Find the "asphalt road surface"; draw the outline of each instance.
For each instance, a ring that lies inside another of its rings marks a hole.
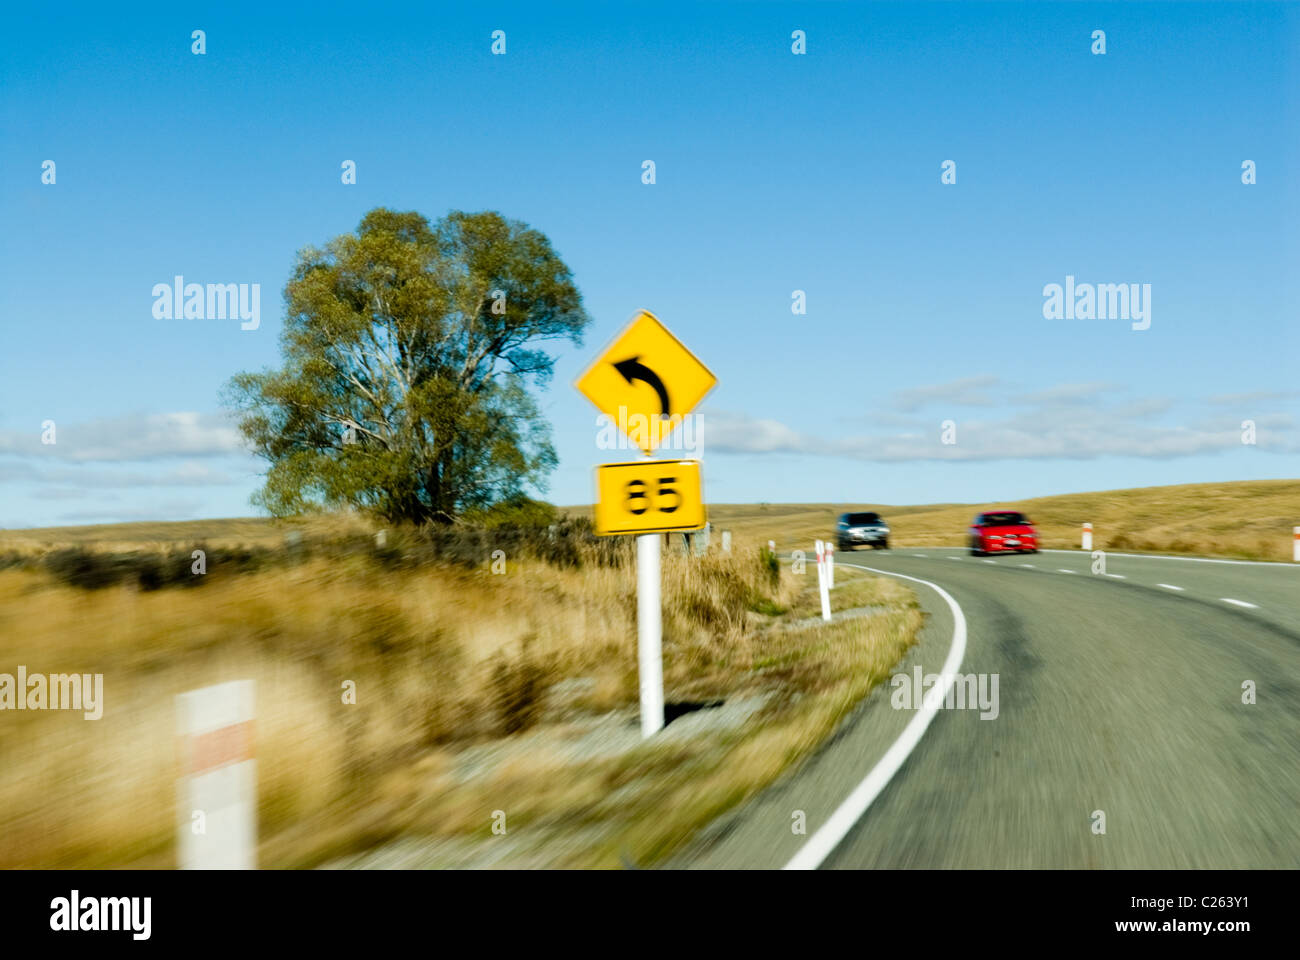
[[[954,654],[958,621],[965,621],[959,673],[998,676],[997,716],[981,719],[981,709],[935,708],[922,734],[915,738],[917,710],[895,708],[888,683],[875,691],[813,759],[709,830],[676,864],[703,867],[943,868],[1294,868],[1300,865],[1300,564],[1252,564],[1108,554],[1104,573],[1094,571],[1091,556],[1074,550],[978,559],[961,548],[902,548],[836,554],[837,569],[852,565],[927,581],[950,595],[952,605],[932,586],[910,582],[928,616],[922,638],[895,673],[939,673]],[[1256,703],[1243,704],[1243,683],[1253,682]]]

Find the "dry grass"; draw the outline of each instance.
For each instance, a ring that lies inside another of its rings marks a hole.
[[[908,546],[963,545],[965,529],[977,511],[1005,506],[1024,510],[1035,522],[1047,548],[1079,548],[1081,523],[1094,524],[1094,546],[1099,549],[1178,553],[1246,559],[1289,561],[1292,557],[1292,528],[1300,523],[1300,480],[1272,480],[1128,489],[1037,498],[1010,503],[895,506],[876,504],[802,504],[710,505],[710,519],[716,529],[726,528],[756,540],[775,539],[780,550],[809,549],[814,539],[832,537],[837,514],[847,511],[879,511],[891,526],[891,545]]]
[[[634,716],[637,699],[634,569],[585,552],[580,567],[555,566],[527,554],[507,558],[506,574],[444,564],[392,565],[365,551],[307,558],[227,575],[211,569],[203,587],[144,590],[129,581],[93,591],[69,586],[34,564],[0,570],[0,671],[103,673],[104,719],[54,712],[6,712],[0,728],[0,867],[165,867],[173,865],[177,766],[173,697],[186,690],[241,677],[258,681],[259,862],[266,866],[309,866],[406,838],[491,844],[490,811],[505,807],[514,831],[530,827],[543,846],[513,862],[612,866],[625,854],[647,863],[667,854],[712,816],[754,792],[818,743],[852,704],[898,660],[921,622],[908,592],[891,583],[878,589],[887,615],[823,627],[787,628],[792,613],[760,614],[805,605],[815,577],[771,579],[757,549],[738,537],[734,553],[689,558],[669,551],[664,560],[665,689],[670,702],[767,697],[759,719],[744,726],[577,759],[563,749],[593,716]],[[131,550],[183,548],[197,539],[234,546],[278,542],[284,533],[213,521],[198,529],[123,526],[97,531],[105,540],[63,531],[27,531],[0,546],[36,555],[56,544]],[[467,773],[466,761],[476,750],[498,758]],[[342,684],[356,683],[357,704],[342,704]],[[332,532],[354,532],[348,519]],[[550,694],[576,683],[563,699]]]
[[[44,551],[64,547],[91,546],[98,550],[113,552],[136,550],[158,551],[201,543],[223,548],[256,547],[279,547],[290,537],[335,539],[348,534],[369,533],[376,528],[359,514],[333,513],[281,520],[249,517],[185,521],[138,522],[7,530],[0,531],[0,548],[20,552]]]
[[[837,564],[835,571],[835,588],[828,593],[832,613],[862,607],[889,607],[898,595],[895,589],[899,585],[897,581],[870,575],[846,566]],[[790,607],[791,617],[797,620],[821,615],[820,594],[814,590],[807,590],[800,595]],[[809,575],[815,581],[815,571]]]

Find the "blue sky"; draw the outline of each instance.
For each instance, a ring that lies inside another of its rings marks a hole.
[[[247,515],[260,470],[222,419],[217,391],[234,372],[277,365],[282,291],[297,249],[349,230],[375,205],[424,212],[495,209],[544,231],[573,270],[594,322],[583,346],[560,349],[553,384],[540,396],[561,461],[547,495],[557,503],[590,502],[593,464],[626,455],[597,448],[596,410],[569,384],[639,307],[652,310],[715,371],[720,383],[701,408],[706,490],[711,501],[990,502],[1063,492],[1174,483],[1300,476],[1296,269],[1300,215],[1300,6],[1278,4],[599,4],[555,6],[474,4],[51,8],[7,13],[0,44],[0,195],[5,347],[0,365],[0,526]],[[261,284],[262,322],[154,319],[152,287],[180,273],[192,282]],[[1151,284],[1151,328],[1136,332],[1125,319],[1045,320],[1043,287],[1076,282]],[[191,30],[206,30],[206,55],[191,54]],[[791,314],[792,290],[806,291],[807,315]],[[357,184],[340,183],[342,161],[357,162]],[[506,30],[507,54],[490,54],[495,29]],[[807,54],[791,54],[794,29],[806,31]],[[1255,161],[1258,183],[1242,185],[1242,161]],[[41,184],[42,161],[56,161],[56,184]],[[1245,419],[1256,422],[1257,444],[1240,443]],[[941,421],[955,422],[956,444],[941,444]],[[1095,29],[1106,31],[1106,54],[1090,53]],[[957,183],[941,184],[943,161],[956,162]],[[55,421],[57,443],[40,443],[43,421]],[[656,184],[640,182],[645,159],[656,162]]]

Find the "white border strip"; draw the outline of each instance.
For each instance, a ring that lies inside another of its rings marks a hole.
[[[963,611],[950,594],[937,584],[918,578],[841,561],[846,565],[927,585],[936,591],[948,605],[954,617],[954,629],[949,653],[941,671],[943,682],[932,687],[926,696],[921,707],[902,733],[862,781],[834,812],[824,825],[811,836],[783,869],[788,870],[809,870],[818,868],[854,826],[909,756],[924,734],[954,682],[966,648],[967,626]]]

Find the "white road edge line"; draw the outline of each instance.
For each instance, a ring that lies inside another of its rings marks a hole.
[[[1255,604],[1231,598],[1219,598],[1224,602],[1238,606],[1248,608],[1259,608]]]
[[[1149,554],[1132,554],[1107,551],[1103,551],[1109,556],[1129,557],[1141,559],[1159,559],[1235,565],[1259,565],[1300,570],[1300,563],[1281,561],[1250,561],[1195,557]],[[1052,552],[1088,556],[1087,552],[1076,549],[1040,548],[1040,552]],[[951,549],[952,547],[936,546],[921,549]]]
[[[1118,579],[1126,579],[1126,576],[1117,574],[1104,574],[1108,577]]]
[[[1277,561],[1245,561],[1221,559],[1147,554],[1134,554],[1106,552],[1108,557],[1117,556],[1144,559],[1156,559],[1239,565],[1262,565],[1295,569],[1300,570],[1300,563]],[[1086,551],[1076,550],[1066,550],[1051,548],[1044,548],[1042,552],[1053,552],[1086,555]]]
[[[1168,589],[1178,591],[1182,591],[1185,589],[1183,587],[1169,584],[1162,583],[1158,583],[1157,586]]]
[[[783,869],[788,870],[809,870],[818,868],[859,820],[908,757],[924,734],[954,682],[966,648],[967,624],[961,607],[943,588],[929,581],[889,571],[849,564],[858,568],[923,584],[935,590],[949,606],[954,618],[954,627],[950,650],[941,671],[944,682],[933,686],[924,699],[921,707],[896,740],[862,781],[834,812],[824,825],[813,834]]]

